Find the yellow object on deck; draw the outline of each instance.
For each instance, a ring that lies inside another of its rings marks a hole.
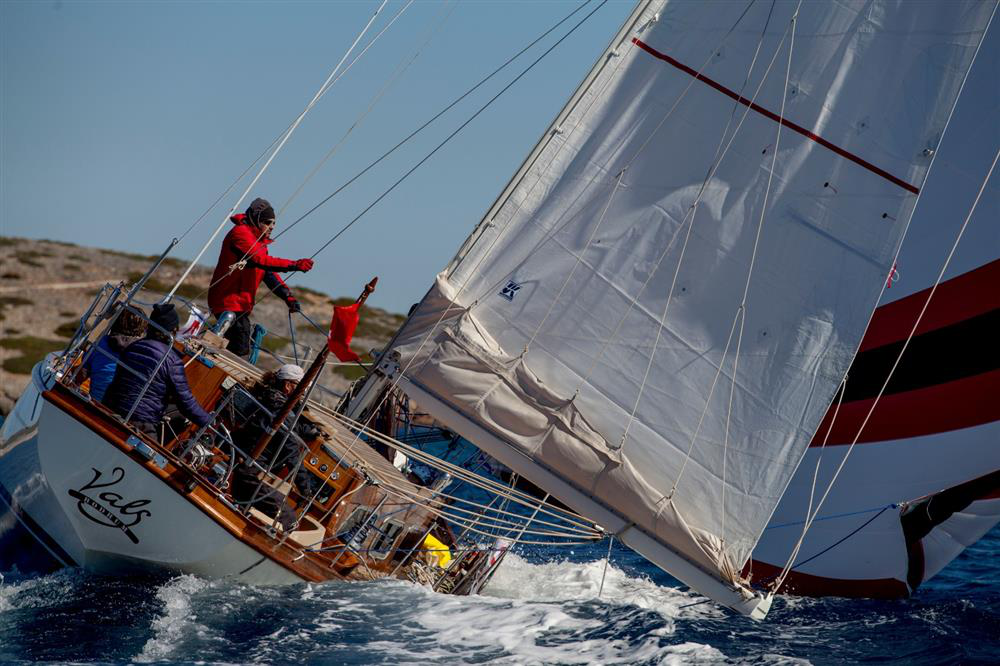
[[[423,542],[424,546],[437,561],[437,565],[442,568],[447,567],[452,558],[450,550],[447,546],[430,534],[427,534]]]

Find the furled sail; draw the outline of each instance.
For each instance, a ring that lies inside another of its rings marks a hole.
[[[738,577],[849,367],[887,277],[942,134],[995,4],[970,1],[936,2],[642,2],[481,223],[416,309],[393,344],[401,358],[402,387],[433,415],[687,583],[727,605],[760,614]]]

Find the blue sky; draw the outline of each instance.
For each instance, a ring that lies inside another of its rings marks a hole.
[[[2,41],[1,234],[54,240],[154,254],[197,219],[307,103],[377,7],[377,2],[0,2]],[[430,161],[317,258],[317,268],[293,281],[337,295],[353,295],[373,274],[382,277],[372,304],[403,312],[420,297],[488,207],[630,11],[633,3],[612,0]],[[249,197],[264,196],[280,209],[386,84],[399,65],[420,54],[279,218],[278,231],[581,3],[575,2],[414,2],[311,113]],[[395,155],[273,244],[272,254],[292,258],[308,256],[577,21],[573,19]],[[238,196],[241,187],[225,198],[175,251],[177,257],[192,258]],[[405,3],[391,0],[368,34],[373,36]],[[213,265],[218,252],[218,240],[202,261]]]

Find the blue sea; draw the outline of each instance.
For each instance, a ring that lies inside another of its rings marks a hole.
[[[994,530],[906,601],[778,598],[766,621],[756,622],[718,609],[626,549],[614,548],[605,573],[606,546],[600,544],[571,551],[522,551],[509,557],[481,596],[449,597],[403,582],[305,584],[289,587],[257,587],[187,576],[156,580],[107,578],[68,569],[36,578],[7,573],[0,590],[0,663],[128,663],[493,664],[833,664],[848,663],[939,664],[1000,663],[1000,529]]]

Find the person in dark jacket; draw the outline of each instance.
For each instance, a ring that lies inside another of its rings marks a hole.
[[[224,238],[208,294],[209,307],[216,319],[221,319],[225,312],[235,313],[235,318],[224,334],[229,343],[228,349],[238,356],[247,357],[250,352],[250,338],[252,326],[249,316],[253,309],[257,290],[262,281],[274,293],[285,302],[290,312],[300,312],[300,306],[290,290],[277,273],[295,271],[307,272],[314,266],[311,259],[290,260],[270,256],[268,250],[275,221],[275,210],[266,199],[256,198],[244,213],[230,217],[234,226]]]
[[[147,327],[144,316],[125,308],[117,317],[107,333],[98,342],[81,368],[78,379],[81,384],[89,378],[89,394],[93,400],[101,401],[114,376],[120,355],[126,347],[144,336]]]
[[[237,446],[245,452],[250,452],[263,434],[271,428],[274,417],[280,412],[286,401],[305,373],[298,365],[286,364],[276,371],[267,373],[251,392],[263,408],[255,406],[251,413],[244,415],[243,426],[233,433]],[[231,481],[231,493],[238,503],[248,504],[271,516],[276,516],[283,529],[290,530],[294,524],[295,514],[283,494],[261,484],[255,467],[245,464],[236,465]],[[261,466],[275,474],[285,469],[292,471],[306,452],[300,443],[281,432],[276,432],[256,462]],[[320,486],[319,480],[300,466],[293,480],[298,495],[306,501],[314,495]],[[305,416],[300,414],[293,430],[304,443],[312,442],[323,435],[322,430]]]
[[[104,404],[123,417],[135,406],[130,422],[141,431],[157,438],[157,428],[163,417],[169,401],[175,403],[182,415],[199,426],[207,425],[212,419],[192,395],[185,373],[182,358],[170,343],[169,333],[175,333],[179,326],[179,317],[172,303],[154,305],[145,339],[131,343],[120,356],[115,375],[104,397]]]

